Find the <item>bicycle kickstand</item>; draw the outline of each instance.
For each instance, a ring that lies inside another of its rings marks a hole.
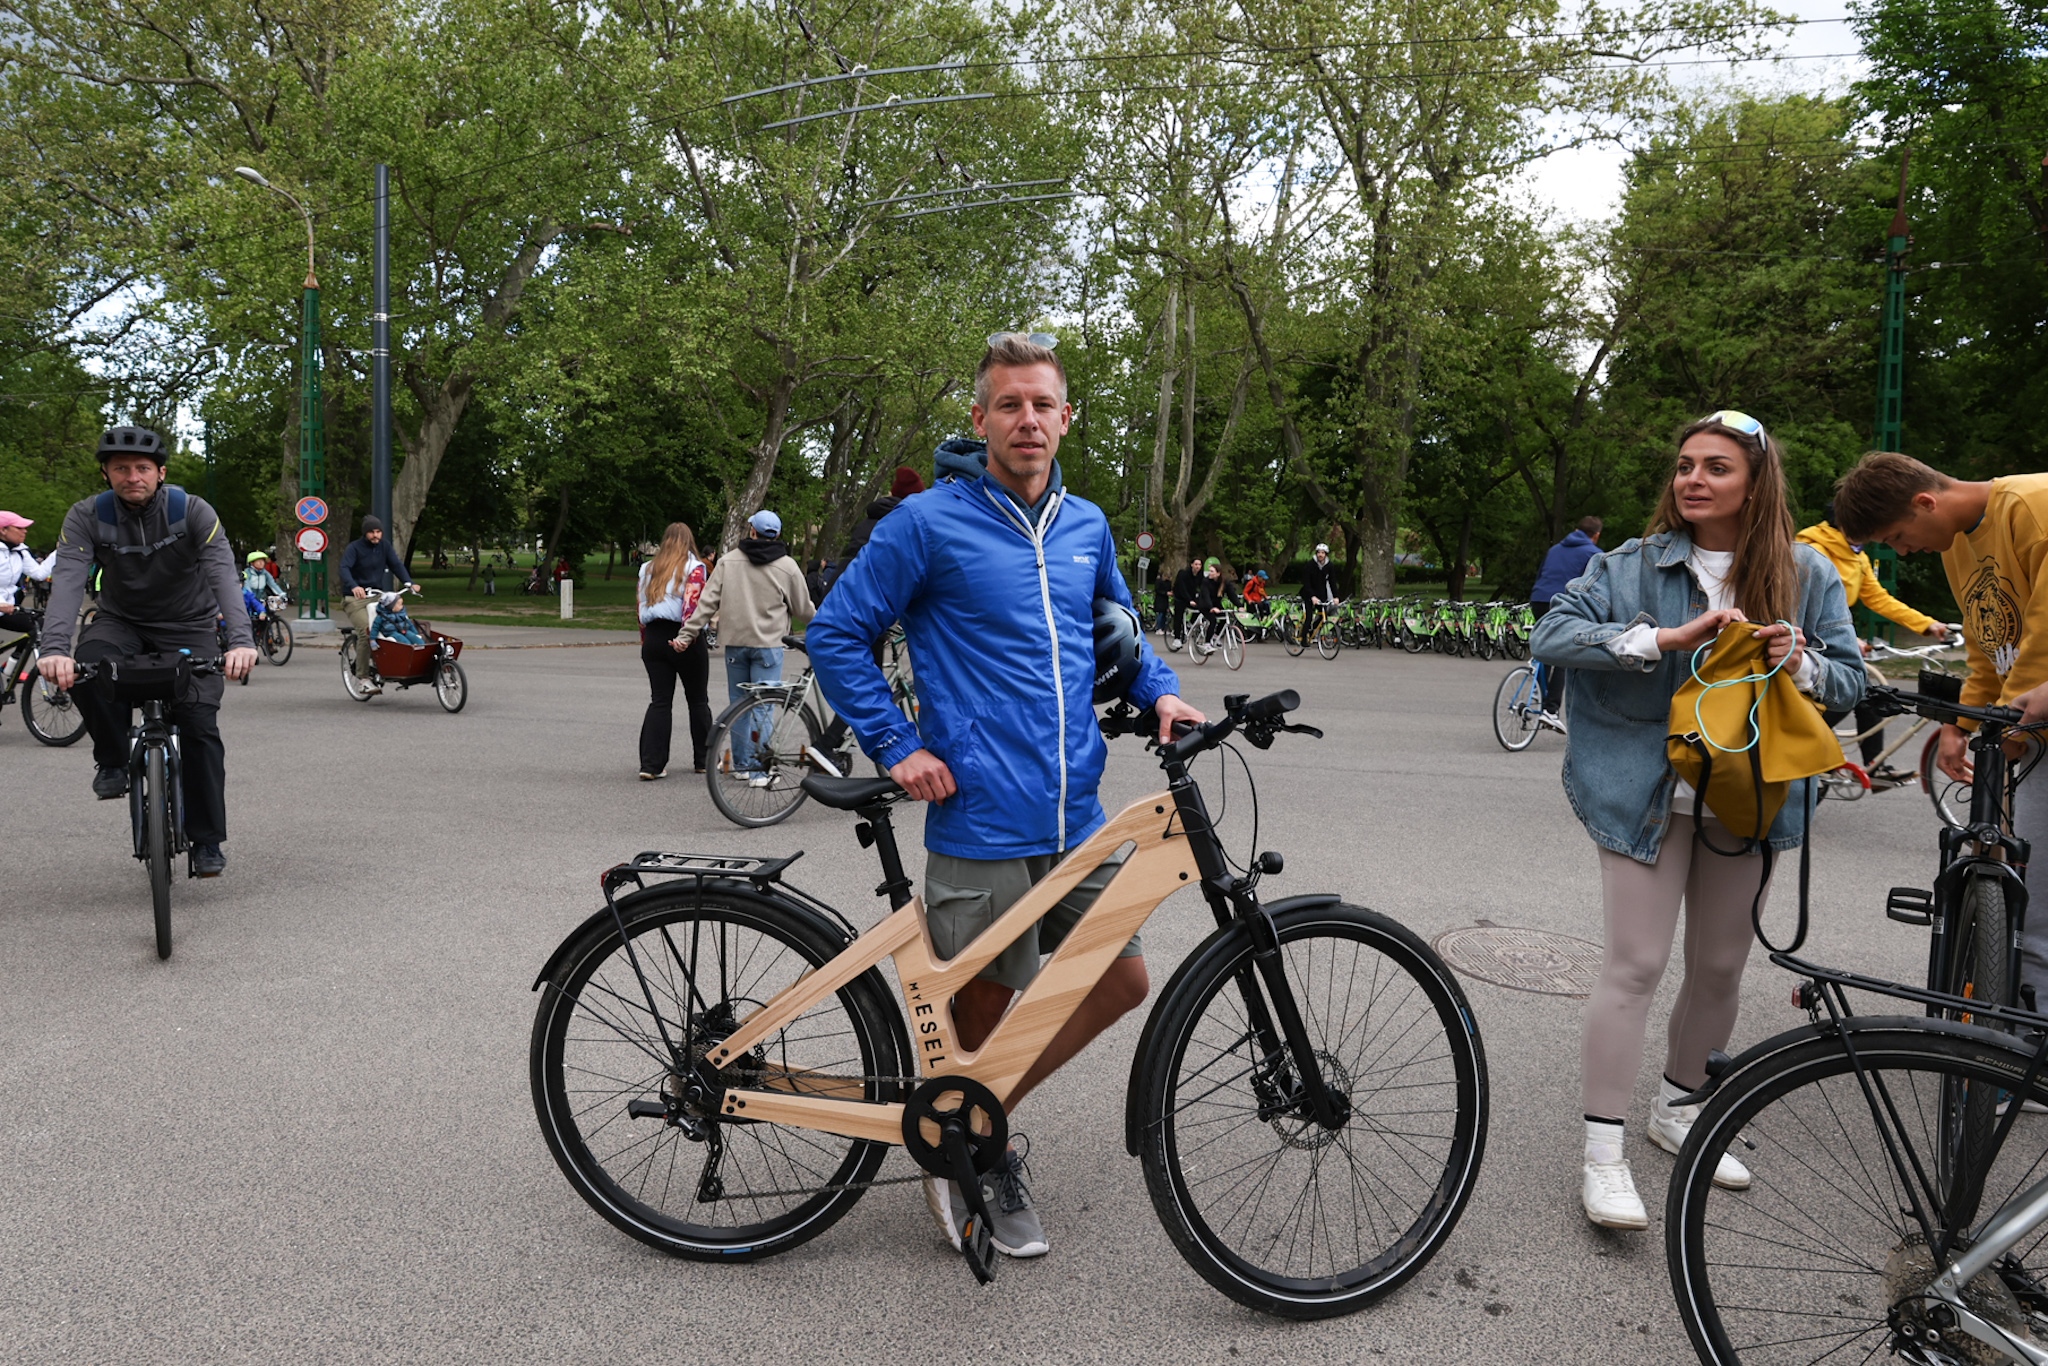
[[[960,1237],[962,1252],[978,1283],[986,1285],[995,1279],[995,1250],[992,1244],[992,1223],[987,1202],[993,1198],[993,1189],[984,1184],[984,1176],[974,1170],[967,1135],[966,1120],[954,1117],[942,1124],[942,1146],[952,1170],[952,1178],[969,1206],[970,1218]]]

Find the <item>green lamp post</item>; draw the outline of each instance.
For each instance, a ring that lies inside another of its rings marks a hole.
[[[1907,270],[1905,260],[1909,246],[1909,229],[1905,209],[1911,148],[1903,149],[1897,206],[1889,228],[1885,262],[1887,268],[1881,325],[1879,379],[1872,449],[1898,452],[1902,442],[1903,360]],[[1882,586],[1889,592],[1897,589],[1897,556],[1887,545],[1875,544],[1866,547]],[[1892,624],[1859,605],[1855,613],[1861,633],[1867,636],[1883,632],[1888,639],[1896,632]]]
[[[249,182],[282,195],[303,215],[307,232],[308,269],[303,288],[301,354],[299,507],[306,508],[308,499],[317,500],[321,516],[308,524],[325,534],[325,506],[324,445],[320,385],[322,367],[319,308],[319,289],[314,266],[315,237],[312,217],[298,199],[251,167],[235,167],[235,173]],[[329,620],[328,579],[324,556],[332,547],[331,535],[325,548],[311,552],[299,550],[296,582],[299,620]]]

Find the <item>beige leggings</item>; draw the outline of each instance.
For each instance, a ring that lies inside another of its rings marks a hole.
[[[1752,939],[1751,910],[1762,871],[1761,853],[1726,858],[1694,841],[1694,818],[1675,813],[1654,866],[1600,848],[1606,947],[1600,980],[1587,1006],[1582,1047],[1582,1102],[1586,1115],[1617,1119],[1626,1116],[1643,1055],[1648,1008],[1669,961],[1683,899],[1685,909],[1684,978],[1669,1023],[1665,1071],[1673,1081],[1692,1088],[1704,1083],[1707,1052],[1727,1046],[1737,1017],[1739,986]],[[1740,842],[1710,815],[1705,822],[1705,836],[1721,849],[1734,849]]]

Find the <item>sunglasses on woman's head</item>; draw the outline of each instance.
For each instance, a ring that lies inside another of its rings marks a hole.
[[[990,334],[987,339],[987,346],[994,347],[1011,338],[1022,338],[1037,346],[1050,350],[1057,346],[1058,339],[1055,335],[1041,332],[1018,332],[1004,331]]]
[[[1736,410],[1721,410],[1707,416],[1703,421],[1715,423],[1754,439],[1761,449],[1765,444],[1764,426],[1758,419]]]

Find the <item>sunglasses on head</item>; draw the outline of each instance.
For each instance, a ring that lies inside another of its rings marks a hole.
[[[1011,338],[1022,338],[1037,346],[1047,349],[1054,349],[1058,343],[1058,338],[1052,334],[1041,332],[1028,332],[1001,331],[988,335],[987,342],[988,347],[994,347]]]
[[[1720,410],[1707,416],[1703,421],[1716,423],[1755,440],[1761,449],[1765,444],[1765,432],[1763,424],[1756,418],[1736,410]]]

